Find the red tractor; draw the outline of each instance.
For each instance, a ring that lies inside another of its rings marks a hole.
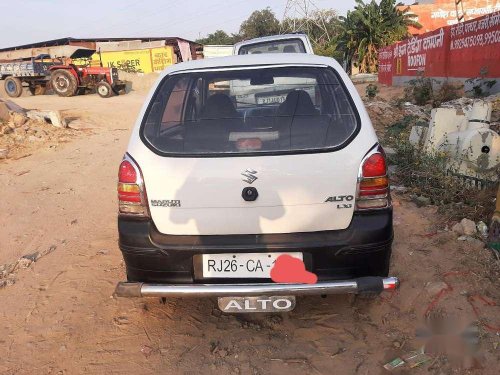
[[[5,79],[5,89],[7,94],[12,97],[19,97],[22,92],[23,83],[27,85],[33,95],[43,95],[48,87],[50,88],[61,97],[69,97],[77,94],[95,90],[100,97],[107,98],[119,93],[125,89],[126,82],[119,80],[117,68],[93,67],[88,64],[82,66],[74,64],[74,60],[84,61],[88,59],[94,54],[95,50],[78,49],[67,59],[52,59],[48,56],[41,56],[27,60],[0,62],[0,79]]]
[[[125,82],[119,80],[117,68],[91,67],[80,67],[73,64],[68,65],[54,65],[49,68],[50,76],[50,86],[59,96],[66,97],[72,96],[78,93],[95,89],[98,95],[104,98],[110,97],[125,89]]]

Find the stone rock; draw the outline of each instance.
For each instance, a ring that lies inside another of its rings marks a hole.
[[[431,204],[431,199],[427,197],[423,196],[419,196],[415,198],[414,201],[418,207],[422,207],[427,206]]]
[[[8,135],[6,134],[10,134],[14,131],[13,130],[10,126],[6,125],[2,127],[0,131],[3,134]]]
[[[18,266],[20,269],[24,269],[29,268],[33,261],[27,258],[22,258],[18,260]]]
[[[457,240],[466,242],[468,244],[474,249],[480,250],[484,248],[485,246],[485,244],[480,240],[471,236],[463,235],[464,236],[460,236]]]
[[[20,113],[15,112],[11,114],[11,120],[16,128],[19,127],[23,126],[28,120],[28,118],[22,114]]]
[[[23,255],[25,256],[21,257],[29,260],[33,262],[36,262],[40,257],[40,253],[38,252],[34,252],[34,253]]]
[[[463,230],[463,234],[470,236],[476,234],[477,232],[476,225],[474,221],[465,218],[459,223],[461,223]]]
[[[441,281],[437,281],[435,282],[428,282],[425,287],[425,289],[429,294],[433,296],[439,293],[441,290],[449,288],[448,287],[448,286],[445,282]]]
[[[0,122],[8,122],[10,119],[10,113],[9,109],[6,104],[2,101],[0,101]]]
[[[462,224],[459,222],[452,227],[452,231],[457,234],[459,235],[463,235],[464,234],[464,230]]]
[[[394,155],[396,154],[396,150],[393,148],[389,147],[385,146],[387,147],[384,147],[384,150],[387,156]]]
[[[44,111],[36,110],[32,110],[27,112],[27,116],[31,119],[42,122],[48,122],[54,126],[62,128],[68,127],[66,119],[64,119],[59,111],[46,110]]]
[[[476,227],[480,235],[484,238],[488,237],[488,227],[483,221],[479,221]]]
[[[391,186],[391,191],[395,191],[394,192],[403,194],[407,192],[408,190],[408,188],[404,186],[393,186],[395,185]]]
[[[0,149],[0,159],[7,159],[9,151],[8,149]]]
[[[6,279],[0,280],[0,288],[1,288],[15,284],[15,281],[17,281],[13,278],[10,278]]]

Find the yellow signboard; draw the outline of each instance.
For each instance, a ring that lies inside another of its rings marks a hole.
[[[174,58],[173,47],[169,46],[165,46],[167,47],[163,47],[155,48],[151,49],[152,67],[154,72],[159,72],[163,70],[174,63]]]
[[[131,73],[151,73],[152,71],[151,53],[149,48],[142,50],[134,50],[111,52],[102,52],[101,55],[102,63],[104,67],[114,68]],[[96,59],[100,59],[98,55]]]
[[[91,66],[98,66],[100,62],[100,57],[104,67],[116,68],[123,71],[134,73],[144,73],[159,72],[174,63],[174,54],[172,45],[150,49],[133,50],[119,51],[111,51],[101,52],[101,58],[96,52],[92,57]]]

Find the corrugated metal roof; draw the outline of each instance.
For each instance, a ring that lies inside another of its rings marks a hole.
[[[110,42],[127,41],[140,40],[144,42],[153,41],[164,40],[169,44],[176,43],[178,39],[200,46],[201,44],[183,38],[177,37],[138,37],[116,38],[77,38],[68,37],[64,38],[56,39],[51,40],[28,44],[4,48],[0,49],[0,52],[23,49],[46,47],[65,45],[69,44],[71,42]]]

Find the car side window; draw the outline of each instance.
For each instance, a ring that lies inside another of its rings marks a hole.
[[[183,118],[183,110],[188,90],[189,78],[185,77],[178,80],[171,91],[164,110],[162,118],[161,123],[160,131],[166,130],[181,123]]]

